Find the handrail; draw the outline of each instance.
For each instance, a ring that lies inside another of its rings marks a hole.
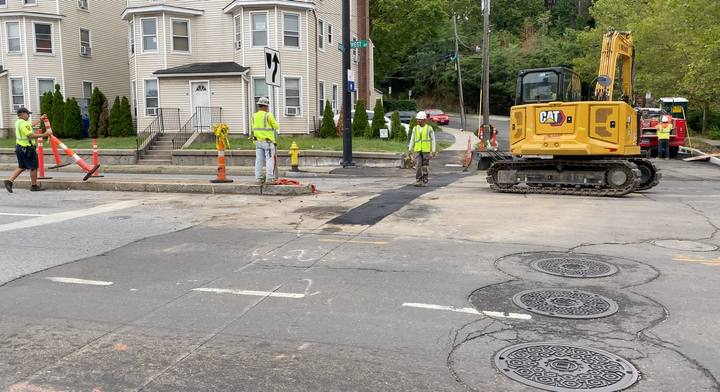
[[[178,149],[182,149],[185,143],[190,139],[191,135],[195,132],[195,128],[193,126],[195,119],[196,114],[193,114],[190,118],[180,129],[176,136],[172,140],[174,150]]]
[[[214,124],[222,123],[222,107],[196,107],[196,111],[190,118],[180,129],[177,135],[173,139],[173,149],[181,149],[194,133],[200,131],[211,132]]]
[[[136,159],[139,159],[153,144],[160,134],[164,133],[167,130],[179,129],[179,108],[157,108],[157,116],[146,129],[136,135]]]

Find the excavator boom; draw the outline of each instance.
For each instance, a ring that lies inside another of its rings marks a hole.
[[[622,91],[622,96],[620,100],[630,103],[634,96],[633,92],[634,80],[634,60],[635,54],[632,36],[632,32],[621,32],[613,30],[609,30],[603,37],[603,44],[600,61],[600,66],[598,75],[605,75],[611,77],[611,83],[607,86],[602,86],[599,82],[596,86],[595,92],[597,101],[612,101],[615,82],[616,69],[620,64],[620,73],[618,77],[618,83]]]

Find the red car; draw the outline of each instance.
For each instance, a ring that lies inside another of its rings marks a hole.
[[[438,109],[429,109],[425,111],[428,118],[428,119],[439,125],[444,125],[449,124],[450,120],[448,116],[442,111]]]

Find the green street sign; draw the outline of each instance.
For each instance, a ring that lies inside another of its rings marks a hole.
[[[346,49],[344,45],[342,44],[338,44],[338,50],[344,53],[346,52]]]
[[[367,40],[364,40],[360,41],[351,41],[351,48],[366,48],[368,44]]]

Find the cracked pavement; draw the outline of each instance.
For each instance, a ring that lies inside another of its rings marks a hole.
[[[0,228],[4,228],[0,261],[0,385],[0,391],[349,391],[537,391],[508,377],[494,366],[496,352],[518,343],[554,341],[606,350],[629,361],[639,372],[639,380],[626,391],[720,391],[720,336],[715,332],[720,321],[716,298],[720,297],[720,209],[720,168],[705,163],[660,162],[664,179],[656,189],[619,198],[499,194],[490,190],[483,177],[434,168],[429,188],[411,188],[411,174],[401,177],[336,177],[314,181],[321,193],[303,197],[172,195],[72,192],[0,195]],[[539,315],[514,305],[514,294],[536,288],[570,288],[599,294],[618,302],[618,313],[599,319],[571,320]],[[619,273],[601,278],[569,278],[541,273],[530,266],[532,261],[549,257],[591,258],[617,265]],[[32,228],[13,228],[12,224],[41,218],[49,222]],[[86,215],[79,212],[124,202],[117,210]],[[56,214],[77,214],[76,218],[54,222]],[[28,211],[27,205],[41,204],[44,208]]]

